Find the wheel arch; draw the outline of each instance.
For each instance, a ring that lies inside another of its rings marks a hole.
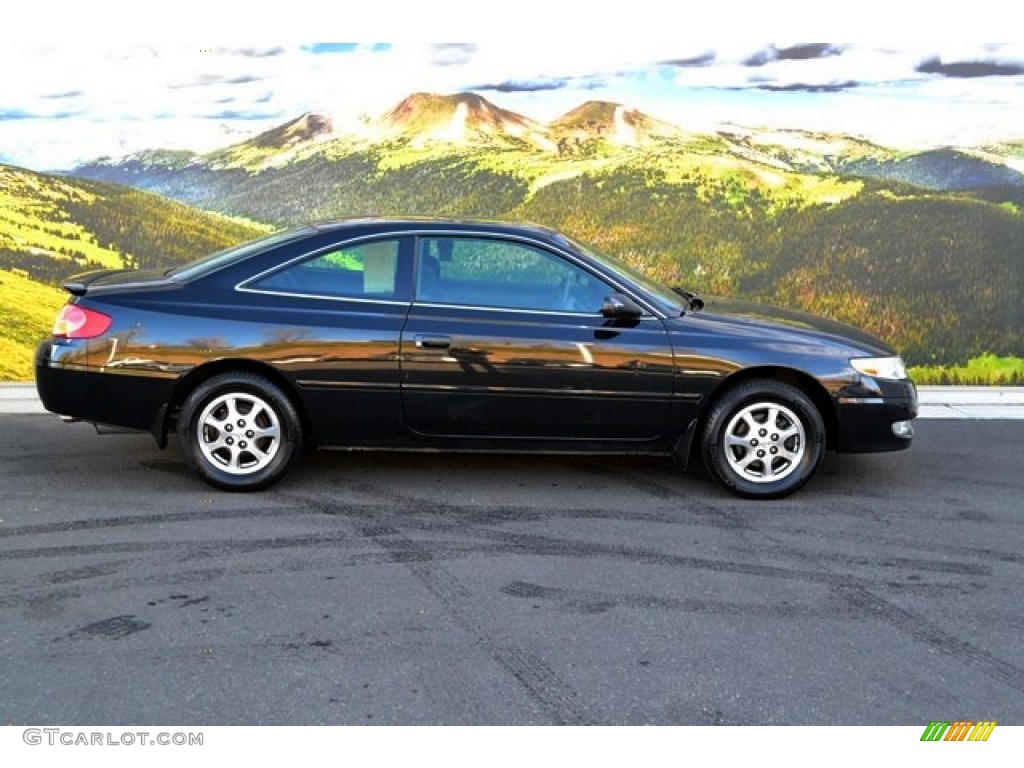
[[[192,369],[176,382],[162,415],[157,440],[165,444],[167,434],[174,424],[181,406],[190,393],[201,384],[213,377],[225,373],[244,372],[262,376],[280,388],[289,397],[299,416],[304,435],[312,434],[303,399],[297,386],[287,377],[271,365],[257,361],[245,359],[222,359],[202,364]]]
[[[833,451],[838,443],[838,418],[834,404],[826,389],[812,376],[796,369],[779,366],[757,366],[742,369],[730,375],[716,386],[703,401],[699,414],[690,431],[691,436],[700,434],[705,424],[708,415],[717,403],[727,392],[748,381],[758,379],[772,379],[786,383],[799,389],[809,397],[819,412],[824,423],[826,432],[826,448]],[[691,439],[687,454],[688,459],[692,460],[700,450],[699,441]]]

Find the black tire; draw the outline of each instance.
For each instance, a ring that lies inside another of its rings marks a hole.
[[[741,497],[757,499],[774,499],[790,495],[808,482],[816,471],[824,452],[826,434],[822,416],[808,396],[798,388],[773,379],[758,379],[742,383],[725,393],[712,407],[705,420],[701,435],[702,458],[709,474],[724,487]]]
[[[298,459],[302,442],[301,421],[293,403],[279,387],[262,376],[246,372],[218,374],[198,385],[185,399],[178,417],[177,432],[186,464],[208,483],[220,489],[232,491],[254,491],[267,487],[281,478]]]

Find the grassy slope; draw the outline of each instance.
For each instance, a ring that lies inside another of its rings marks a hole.
[[[0,248],[10,251],[48,256],[55,259],[112,268],[122,267],[120,254],[100,244],[94,234],[72,219],[65,209],[70,204],[89,206],[101,199],[85,185],[77,184],[62,179],[0,165]]]
[[[0,381],[32,379],[32,358],[35,347],[52,325],[57,311],[65,302],[67,295],[64,291],[32,280],[25,276],[6,270],[0,270],[0,317],[3,321],[0,325]]]

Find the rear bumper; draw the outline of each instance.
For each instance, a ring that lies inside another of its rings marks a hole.
[[[911,382],[885,382],[878,385],[872,396],[839,397],[837,401],[838,437],[836,448],[839,453],[861,453],[903,450],[909,448],[912,442],[912,429],[893,427],[902,423],[908,423],[917,416],[918,406],[916,389]]]
[[[36,387],[43,406],[51,412],[90,422],[152,432],[157,435],[163,431],[162,418],[173,391],[177,376],[134,375],[118,371],[105,371],[85,366],[85,346],[78,341],[48,340],[40,343],[35,356],[35,375]]]
[[[47,410],[65,416],[84,418],[81,414],[88,410],[89,398],[89,378],[84,344],[46,340],[37,347],[34,363],[36,388],[42,404]]]

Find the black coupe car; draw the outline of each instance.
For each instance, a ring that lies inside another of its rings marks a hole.
[[[161,448],[175,429],[186,461],[203,479],[225,490],[256,490],[278,481],[294,463],[304,442],[328,448],[659,454],[673,456],[682,467],[699,450],[711,475],[732,491],[746,497],[775,498],[790,494],[811,479],[826,448],[846,453],[897,450],[910,446],[917,393],[894,349],[853,328],[803,314],[672,290],[574,240],[544,227],[493,222],[427,219],[361,219],[311,225],[266,237],[166,272],[98,270],[73,277],[63,285],[72,295],[36,355],[36,382],[44,406],[68,419],[152,432]]]

